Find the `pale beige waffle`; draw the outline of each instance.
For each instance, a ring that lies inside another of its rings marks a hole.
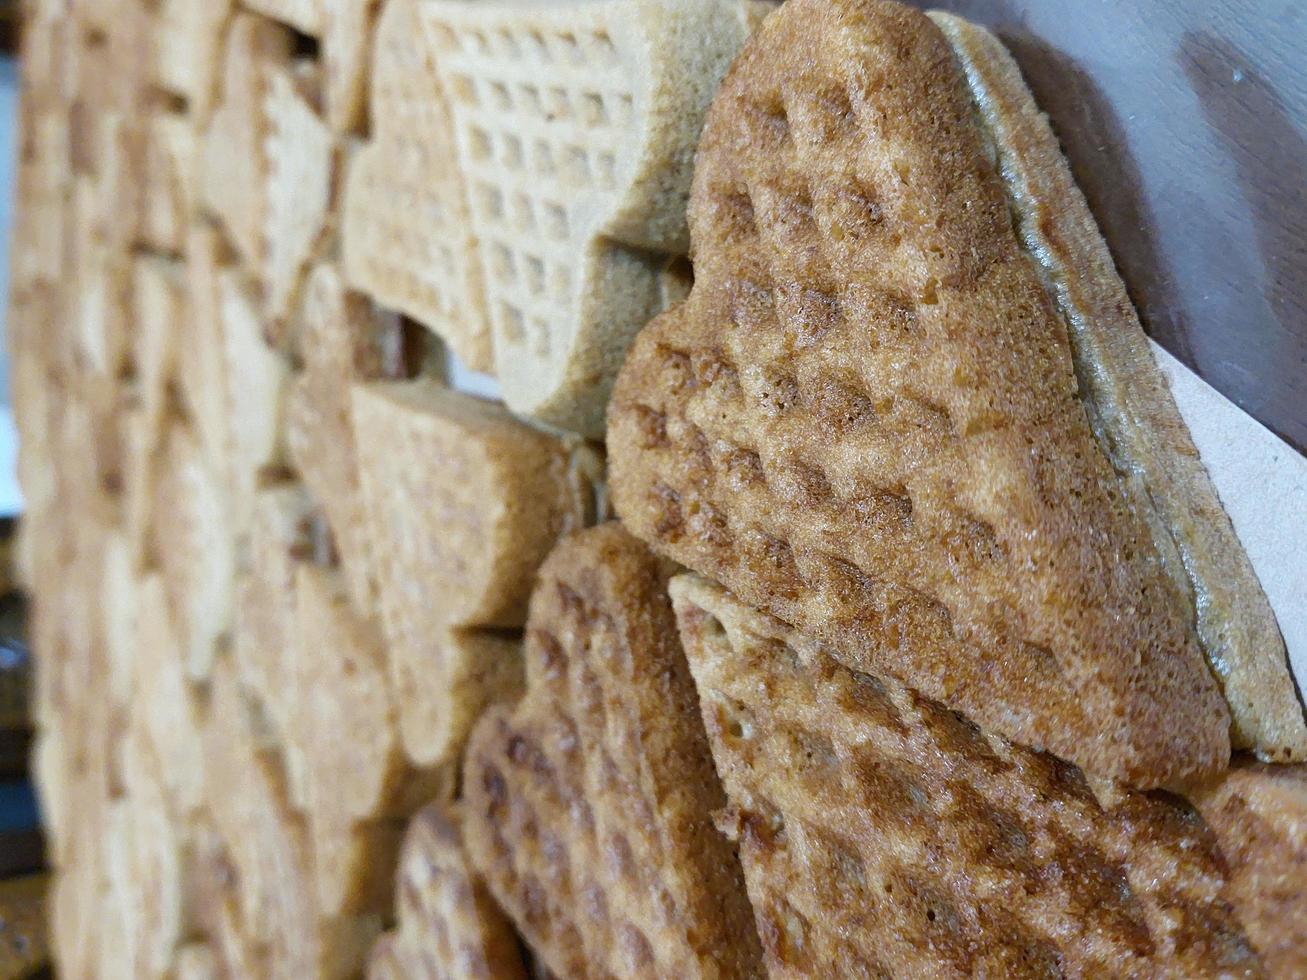
[[[315,901],[309,850],[303,825],[291,812],[275,754],[250,703],[241,692],[233,665],[224,657],[216,662],[210,687],[209,709],[204,739],[208,814],[221,844],[223,862],[230,868],[222,877],[230,883],[231,893],[216,904],[218,913],[234,920],[226,927],[234,931],[231,946],[243,960],[261,964],[242,976],[345,978],[361,963],[381,924],[378,916],[330,918],[319,914]]]
[[[284,22],[304,34],[316,36],[321,32],[325,8],[338,0],[242,0],[243,5],[268,17]]]
[[[331,208],[335,147],[332,134],[309,101],[299,92],[299,80],[292,71],[284,68],[271,71],[262,109],[267,121],[264,150],[267,160],[264,253],[266,260],[262,276],[266,284],[265,314],[276,327],[275,334],[279,339],[288,332],[285,323],[297,306],[301,290],[310,263],[323,247]]]
[[[180,822],[190,818],[202,806],[205,775],[198,708],[188,687],[185,649],[174,626],[163,580],[155,573],[142,579],[135,591],[135,660],[128,740],[137,744],[133,751],[143,758],[152,757],[158,761],[172,817]]]
[[[1226,774],[1191,792],[1191,797],[1218,840],[1228,868],[1231,900],[1271,976],[1307,976],[1307,765],[1275,766],[1240,760]]]
[[[284,427],[285,401],[290,382],[290,361],[265,341],[264,321],[259,315],[256,296],[250,291],[248,283],[236,268],[221,268],[217,274],[217,292],[223,359],[209,369],[221,371],[229,430],[228,457],[223,475],[231,506],[229,533],[242,540],[249,528],[250,506],[261,472],[282,466],[285,462]]]
[[[219,959],[210,942],[189,942],[178,949],[173,966],[173,977],[177,980],[221,980],[222,976]]]
[[[144,122],[142,171],[140,175],[142,212],[140,217],[139,240],[144,247],[163,253],[179,254],[183,251],[189,222],[197,201],[197,186],[199,140],[192,120],[187,116],[170,112],[158,111],[149,115]]]
[[[1173,976],[1261,976],[1261,966],[1234,912],[1217,842],[1198,816],[1176,796],[1124,791],[1101,803],[1081,772],[1069,764],[984,732],[964,717],[890,679],[881,679],[843,667],[819,643],[744,605],[707,579],[685,574],[673,580],[670,591],[718,770],[731,803],[718,821],[737,841],[771,976]]]
[[[514,932],[467,858],[461,839],[461,817],[455,804],[433,803],[414,815],[405,834],[396,873],[397,929],[380,937],[370,953],[368,967],[369,980],[439,980],[448,976],[472,980],[526,980],[522,957]]]
[[[131,276],[132,318],[130,333],[130,348],[137,390],[149,425],[157,428],[162,425],[170,385],[176,378],[178,350],[177,324],[186,317],[185,271],[180,264],[170,259],[149,255],[140,255],[133,260]]]
[[[236,557],[219,477],[209,468],[192,433],[179,423],[171,426],[161,445],[162,454],[150,526],[153,553],[159,565],[186,672],[194,681],[206,678],[218,644],[230,629]]]
[[[119,822],[110,844],[109,864],[113,898],[125,920],[129,950],[119,950],[116,955],[134,966],[125,977],[167,977],[178,945],[193,927],[191,897],[186,890],[189,855],[186,825],[173,814],[161,762],[139,743],[128,742],[133,749],[124,754],[122,798],[113,805]]]
[[[178,382],[182,399],[207,459],[216,470],[225,471],[231,452],[231,413],[228,408],[228,393],[223,334],[222,290],[219,285],[219,271],[233,264],[234,258],[219,229],[205,221],[196,220],[188,229],[184,254],[188,314],[175,328]]]
[[[366,980],[413,980],[422,976],[420,964],[411,963],[411,955],[406,944],[402,943],[397,930],[392,929],[379,936],[369,953],[365,973]]]
[[[403,756],[398,727],[398,713],[387,672],[385,647],[377,627],[353,612],[338,573],[304,564],[296,570],[294,637],[297,664],[293,684],[299,695],[290,734],[304,760],[307,822],[312,846],[319,911],[332,916],[344,912],[378,912],[390,906],[393,868],[404,827],[398,820],[412,811],[415,800],[453,792],[452,776],[438,773],[417,775]]]
[[[527,627],[528,692],[516,707],[496,704],[477,723],[464,760],[464,837],[472,862],[534,952],[555,975],[565,977],[642,976],[715,977],[762,976],[761,959],[735,854],[711,824],[711,813],[726,802],[713,773],[690,675],[678,644],[666,589],[668,568],[617,524],[609,523],[564,539],[542,568]]]
[[[350,593],[359,611],[376,607],[375,584],[372,580],[350,411],[350,385],[357,381],[400,375],[402,366],[402,335],[397,317],[379,313],[363,295],[347,291],[335,266],[322,263],[312,271],[306,284],[302,316],[297,328],[304,368],[292,385],[287,404],[286,438],[290,460],[326,514]]]
[[[155,73],[161,87],[186,99],[188,113],[197,120],[206,121],[215,99],[225,23],[232,13],[232,0],[211,0],[198,4],[190,0],[161,0],[157,6],[157,19],[155,53],[156,60]]]
[[[227,30],[219,99],[202,138],[200,172],[200,200],[213,214],[220,217],[233,244],[252,269],[261,269],[265,256],[263,237],[267,219],[264,195],[269,167],[266,151],[268,127],[263,107],[273,69],[290,66],[292,53],[291,33],[271,21],[245,12],[234,15]]]
[[[489,4],[459,0],[429,0],[418,6],[453,110],[460,164],[465,175],[493,330],[496,368],[508,404],[516,411],[591,437],[602,436],[605,403],[625,349],[637,330],[659,309],[659,270],[667,254],[683,254],[688,244],[684,215],[695,146],[708,102],[752,24],[752,6],[739,0],[617,0],[547,4]]]
[[[71,318],[78,360],[92,370],[110,378],[119,378],[127,365],[130,346],[132,303],[130,298],[134,260],[123,252],[92,239],[78,250],[74,274],[76,278],[75,312]]]
[[[372,139],[356,152],[349,166],[342,224],[343,271],[350,285],[422,323],[441,337],[469,367],[479,371],[493,370],[491,343],[481,272],[454,145],[455,134],[446,97],[436,72],[434,47],[418,21],[419,0],[397,0],[387,3],[377,24],[371,80]]]
[[[292,739],[298,704],[305,693],[298,687],[295,580],[298,566],[314,558],[314,522],[317,517],[313,502],[301,484],[284,482],[260,489],[254,497],[247,566],[235,583],[232,652],[242,687],[257,700],[280,741],[289,799],[299,808],[306,806],[305,767],[300,741]]]
[[[594,504],[588,450],[524,425],[500,406],[425,381],[354,385],[352,397],[352,418],[361,483],[364,521],[395,687],[401,698],[401,721],[406,747],[417,764],[434,767],[455,753],[486,699],[513,690],[521,677],[516,640],[501,633],[485,633],[460,627],[520,628],[537,568],[558,536],[593,520]]]
[[[1162,567],[1147,523],[1096,441],[1078,392],[1066,331],[1011,223],[1005,189],[985,150],[962,72],[938,27],[907,7],[870,0],[789,0],[753,35],[712,106],[698,153],[691,217],[696,281],[689,301],[650,324],[633,346],[613,395],[609,431],[614,503],[627,525],[663,553],[722,582],[747,601],[823,638],[853,668],[890,673],[1009,737],[1061,754],[1092,771],[1147,788],[1218,770],[1228,760],[1230,717],[1174,583]]]
[[[367,84],[369,74],[374,21],[381,5],[380,0],[334,0],[324,6],[322,24],[322,39],[325,115],[329,125],[338,133],[350,133],[359,130],[366,116]]]

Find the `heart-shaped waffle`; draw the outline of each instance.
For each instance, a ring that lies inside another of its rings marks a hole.
[[[1213,771],[1228,760],[1230,718],[1179,593],[1154,546],[1148,523],[1099,445],[1078,395],[1067,330],[1009,217],[1009,205],[953,50],[931,20],[903,6],[871,0],[792,0],[767,19],[744,49],[712,106],[699,150],[690,214],[696,279],[689,301],[648,325],[630,352],[614,392],[609,427],[614,502],[623,521],[657,550],[726,585],[741,598],[824,640],[852,667],[894,676],[1008,736],[1056,752],[1095,772],[1150,787]]]
[[[563,540],[541,569],[527,628],[528,691],[518,706],[496,705],[486,712],[469,742],[464,765],[465,839],[474,864],[536,954],[556,977],[622,976],[741,977],[762,975],[758,948],[734,853],[712,826],[711,813],[723,803],[701,727],[692,682],[677,642],[666,586],[666,567],[618,525],[606,524]]]

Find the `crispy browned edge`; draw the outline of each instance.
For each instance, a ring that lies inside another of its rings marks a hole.
[[[682,648],[666,585],[679,566],[656,555],[618,521],[610,521],[562,537],[538,572],[527,628],[527,691],[516,704],[502,703],[483,713],[470,738],[464,756],[463,838],[471,861],[542,967],[574,968],[584,950],[560,950],[522,917],[517,897],[504,891],[513,874],[487,832],[490,789],[477,775],[498,758],[496,728],[533,716],[533,698],[547,698],[531,662],[538,635],[552,627],[552,601],[545,593],[563,583],[613,614],[625,644],[632,639],[649,645],[631,653],[643,657],[650,684],[632,689],[630,707],[638,714],[627,722],[635,727],[644,752],[652,764],[647,792],[654,802],[681,796],[681,805],[692,819],[676,827],[693,854],[701,876],[685,915],[698,916],[702,933],[693,944],[696,954],[712,960],[721,976],[760,976],[762,955],[735,850],[716,829],[711,818],[726,802],[699,713],[697,690]]]
[[[1222,506],[1164,378],[1154,360],[1139,319],[1086,202],[1050,128],[1006,48],[987,30],[953,15],[933,10],[930,15],[956,53],[978,110],[978,125],[993,146],[1022,244],[1040,268],[1047,291],[1066,322],[1078,381],[1094,434],[1148,523],[1165,568],[1190,603],[1189,616],[1232,712],[1231,741],[1236,748],[1252,748],[1266,761],[1286,762],[1307,759],[1307,731],[1273,610]]]

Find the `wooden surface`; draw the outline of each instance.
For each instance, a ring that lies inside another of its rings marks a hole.
[[[1307,0],[935,0],[920,5],[949,9],[993,28],[1016,56],[1040,104],[1049,114],[1151,335],[1225,395],[1303,452],[1307,449]]]

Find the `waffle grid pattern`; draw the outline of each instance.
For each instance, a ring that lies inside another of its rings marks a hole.
[[[417,0],[398,0],[387,5],[378,22],[372,79],[372,115],[377,125],[372,141],[355,156],[346,197],[343,236],[345,272],[352,285],[427,325],[446,340],[471,368],[484,371],[492,370],[490,330],[485,314],[480,268],[468,216],[463,177],[457,163],[448,103],[435,67],[434,52],[418,18]]]
[[[578,290],[590,273],[578,267],[578,245],[585,265],[593,261],[587,239],[598,230],[587,226],[586,215],[603,213],[595,198],[608,197],[616,207],[620,169],[617,146],[630,151],[636,119],[636,94],[614,39],[606,27],[581,24],[569,17],[524,19],[510,14],[486,15],[471,5],[428,17],[459,131],[472,211],[482,235],[480,246],[497,345],[502,346],[501,360],[519,351],[551,363],[560,356],[570,338],[559,331],[580,316]]]
[[[1147,528],[1126,504],[1077,400],[1061,328],[1011,230],[1000,186],[974,143],[963,89],[933,117],[923,118],[926,79],[955,69],[945,42],[896,47],[907,11],[885,15],[865,31],[828,24],[826,49],[802,38],[772,38],[746,52],[713,107],[700,149],[691,214],[697,277],[691,299],[642,331],[619,378],[608,420],[615,503],[623,521],[658,549],[829,642],[855,667],[889,670],[996,729],[1113,775],[1153,784],[1224,763],[1229,751],[1225,707],[1152,550]],[[808,78],[766,60],[788,43],[811,56]],[[857,41],[874,77],[849,76],[840,65],[843,45]],[[1159,718],[1161,705],[1191,704],[1183,725]]]
[[[902,975],[1197,975],[1257,973],[1257,963],[1225,895],[1223,863],[1214,841],[1196,814],[1175,797],[1129,793],[1104,808],[1076,767],[984,733],[961,716],[895,682],[848,670],[778,622],[748,609],[705,580],[685,578],[672,585],[678,618],[720,773],[732,803],[722,823],[737,838],[772,976],[890,976],[890,964]]]
[[[669,772],[701,736],[678,712],[694,709],[689,676],[667,659],[672,624],[661,584],[638,584],[627,599],[599,584],[602,540],[629,550],[634,543],[613,525],[574,540],[545,564],[527,632],[528,694],[519,707],[493,706],[480,721],[467,751],[464,789],[469,823],[465,836],[472,859],[509,915],[555,976],[752,976],[747,948],[713,963],[712,952],[747,938],[730,913],[748,915],[742,900],[734,907],[720,895],[705,897],[702,890],[722,885],[723,843],[701,852],[695,835],[706,830],[710,806],[695,798],[709,783],[710,774]],[[679,745],[657,756],[649,723],[657,715]],[[650,616],[666,633],[655,641],[626,618]],[[644,636],[649,648],[631,645],[634,636]],[[696,765],[709,766],[705,745]]]

